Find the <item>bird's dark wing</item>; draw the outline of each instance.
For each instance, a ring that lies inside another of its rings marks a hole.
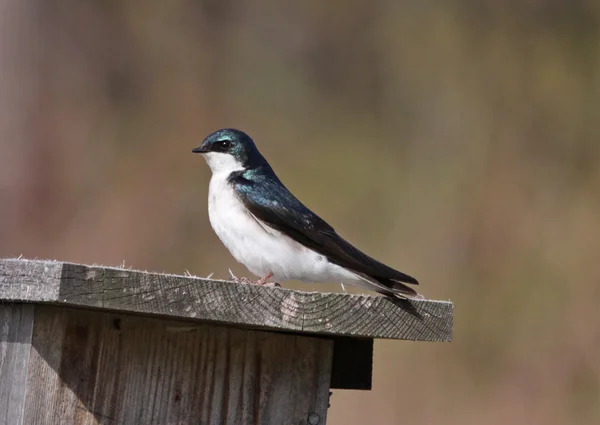
[[[331,226],[301,203],[274,175],[270,176],[261,175],[250,178],[244,177],[244,172],[231,174],[230,182],[234,187],[239,198],[253,215],[271,227],[286,234],[297,242],[323,255],[331,262],[378,281],[386,287],[410,295],[416,295],[415,291],[398,282],[418,284],[417,280],[412,277],[385,265],[362,252],[338,235]]]

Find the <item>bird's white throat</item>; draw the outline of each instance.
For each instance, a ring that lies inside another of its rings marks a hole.
[[[236,171],[244,170],[243,164],[232,155],[228,153],[216,152],[210,152],[206,153],[202,153],[213,174],[223,174],[228,175]]]

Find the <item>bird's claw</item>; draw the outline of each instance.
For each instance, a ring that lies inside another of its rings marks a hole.
[[[230,274],[233,281],[237,283],[246,284],[250,284],[262,286],[273,287],[281,287],[280,283],[275,282],[271,282],[267,281],[273,276],[273,273],[270,273],[263,277],[255,281],[252,280],[245,277],[238,277],[229,269]]]
[[[234,282],[239,283],[249,283],[250,281],[249,279],[244,277],[240,278],[239,278],[233,273],[231,269],[229,269],[229,272],[231,277]]]
[[[246,284],[255,284],[255,281],[252,280],[248,278],[244,277],[238,278],[237,277],[233,280],[237,283]]]

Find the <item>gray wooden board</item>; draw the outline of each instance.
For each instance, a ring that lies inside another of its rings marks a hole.
[[[15,259],[2,259],[0,263],[0,301],[14,301],[86,307],[183,319],[208,321],[237,326],[325,335],[429,341],[448,341],[452,340],[453,316],[453,303],[440,301],[404,301],[386,297],[298,291],[239,284],[233,282],[137,271],[125,269],[58,262]]]
[[[145,317],[51,306],[37,306],[36,310],[28,377],[24,424],[131,425],[177,424],[232,425],[306,424],[310,415],[319,415],[319,425],[325,424],[332,359],[333,341],[323,338],[232,328],[199,323],[195,324]]]
[[[31,305],[5,303],[0,305],[0,425],[14,425],[22,423],[26,388],[27,367],[29,362],[35,306]]]

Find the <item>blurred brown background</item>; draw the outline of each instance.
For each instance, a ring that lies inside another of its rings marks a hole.
[[[209,132],[228,125],[248,131],[289,189],[345,236],[372,255],[420,279],[424,296],[455,302],[455,342],[447,344],[377,341],[373,392],[334,392],[328,424],[599,424],[600,415],[600,4],[596,1],[369,1],[283,3],[262,1],[72,1],[0,0],[0,256],[23,256],[132,267],[149,270],[226,277],[229,266],[240,276],[248,272],[233,260],[211,230],[207,215],[208,166],[190,152]],[[312,290],[339,290],[339,284],[300,286]]]

